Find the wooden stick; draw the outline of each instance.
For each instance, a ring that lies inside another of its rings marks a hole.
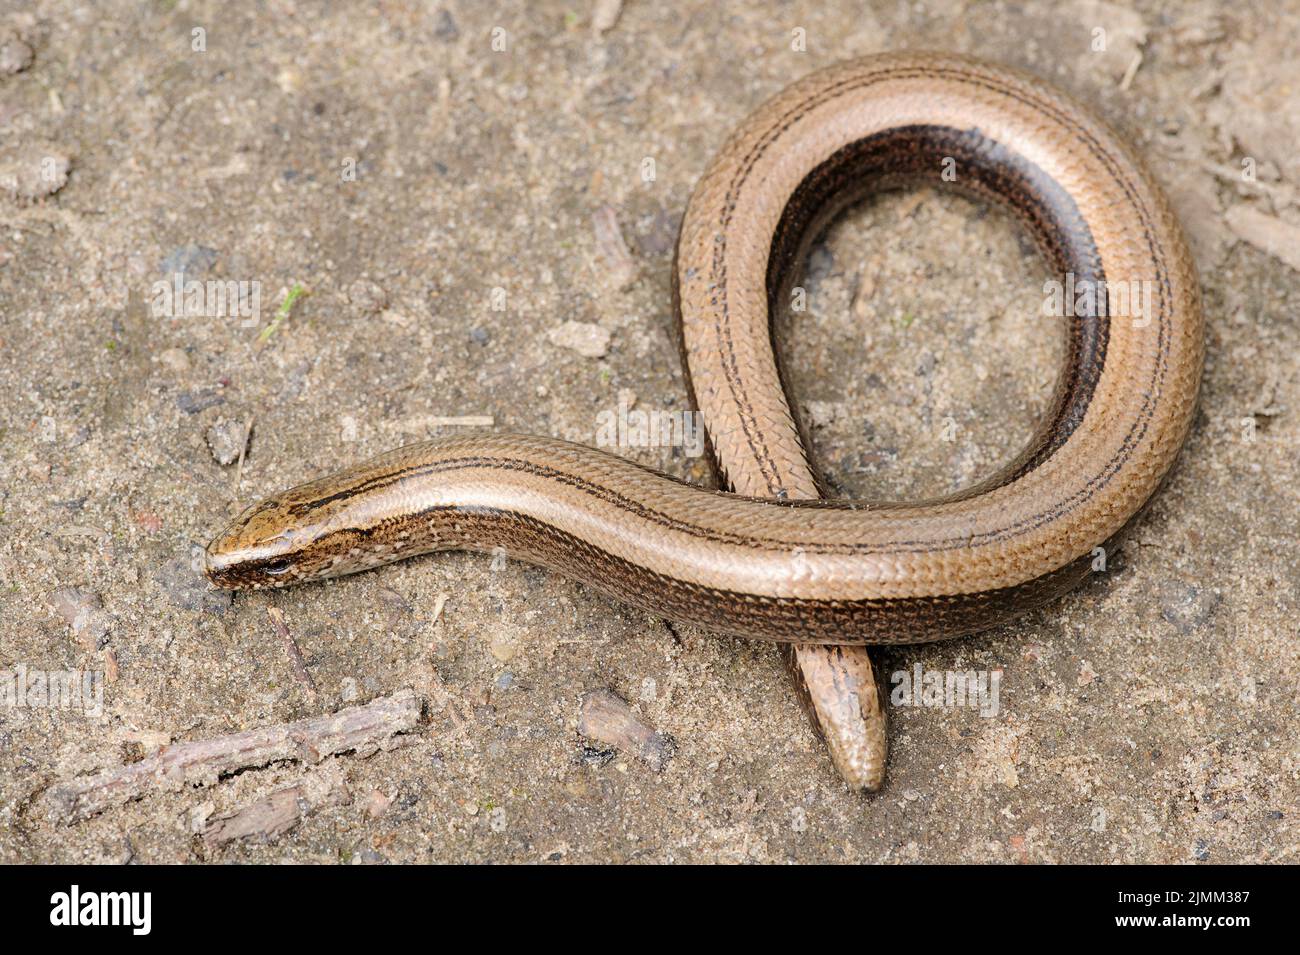
[[[419,721],[421,705],[413,690],[405,689],[366,704],[343,709],[334,713],[218,737],[166,746],[139,762],[53,785],[44,796],[52,822],[79,822],[113,806],[125,804],[154,791],[176,791],[186,786],[211,786],[230,773],[282,761],[318,762],[327,756],[352,751],[367,756],[390,742],[393,737],[413,730]]]
[[[319,697],[316,685],[308,670],[301,652],[289,629],[283,613],[278,607],[268,607],[267,612],[271,621],[281,638],[290,659],[295,678],[305,686],[313,702]]]
[[[217,817],[209,822],[204,831],[204,837],[209,843],[218,846],[241,839],[247,839],[265,842],[270,841],[296,827],[309,808],[301,785],[277,791],[233,813]]]
[[[584,736],[615,747],[646,762],[654,771],[661,772],[673,754],[675,745],[671,738],[656,731],[638,717],[624,700],[609,690],[603,689],[587,693],[582,700],[578,732]]]

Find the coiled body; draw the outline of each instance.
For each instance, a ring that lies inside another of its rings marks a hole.
[[[944,54],[895,54],[843,64],[799,81],[742,123],[699,182],[683,221],[673,270],[686,369],[727,494],[693,487],[593,449],[539,437],[490,435],[413,445],[275,496],[247,511],[208,548],[208,574],[219,586],[264,587],[344,573],[418,553],[448,549],[497,549],[575,576],[630,604],[706,628],[804,646],[918,642],[974,632],[1002,622],[1073,587],[1088,573],[1093,551],[1120,533],[1161,483],[1185,439],[1195,406],[1202,361],[1202,319],[1195,271],[1174,216],[1143,165],[1104,125],[1045,84],[1015,71]],[[1007,467],[978,486],[937,501],[882,504],[824,501],[782,381],[771,333],[809,243],[830,216],[866,191],[917,179],[955,186],[1008,205],[1034,235],[1054,272],[1095,293],[1068,320],[1069,348],[1052,406],[1032,442]],[[850,696],[847,723],[872,721],[878,740],[840,740],[872,774],[883,757],[883,718],[868,712],[870,667],[856,651],[799,650],[810,695],[829,712]],[[1122,289],[1128,314],[1114,313]]]

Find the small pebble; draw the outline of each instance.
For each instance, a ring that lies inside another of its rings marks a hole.
[[[31,46],[16,37],[0,38],[0,75],[15,74],[28,68],[33,61],[34,52]]]
[[[449,42],[459,38],[460,32],[455,20],[450,11],[444,8],[438,14],[435,35],[440,39]]]
[[[598,35],[609,31],[615,26],[620,16],[622,9],[623,0],[596,0],[592,13],[592,31]]]
[[[186,414],[195,414],[214,406],[224,403],[224,397],[212,391],[205,391],[196,393],[184,392],[176,397],[176,406]]]
[[[209,448],[215,460],[223,466],[231,465],[238,460],[247,444],[248,436],[245,423],[222,419],[208,428],[205,436]]]
[[[76,587],[64,587],[53,591],[50,600],[55,609],[70,627],[86,649],[99,649],[104,645],[111,626],[111,621],[104,609],[102,599],[99,594]]]
[[[570,349],[585,357],[596,358],[605,356],[609,346],[611,335],[609,331],[596,324],[570,320],[550,331],[547,336],[553,345]]]
[[[349,286],[347,294],[349,302],[356,308],[364,313],[373,314],[383,311],[388,305],[388,296],[385,290],[375,283],[366,279],[358,279]]]
[[[164,275],[201,273],[211,269],[218,259],[218,250],[191,243],[175,248],[160,262],[159,269]]]
[[[383,793],[378,790],[373,790],[367,799],[365,806],[365,811],[368,817],[372,819],[376,819],[384,815],[392,804],[392,798]]]
[[[67,155],[56,149],[32,146],[26,149],[14,160],[0,167],[0,188],[16,199],[35,201],[57,193],[68,181],[71,161]]]
[[[1209,620],[1221,601],[1221,597],[1212,591],[1198,585],[1176,580],[1168,580],[1159,585],[1156,594],[1162,618],[1186,636],[1193,634]]]
[[[169,348],[160,353],[158,357],[159,362],[172,371],[179,374],[189,371],[191,367],[190,359],[184,350],[180,348]]]

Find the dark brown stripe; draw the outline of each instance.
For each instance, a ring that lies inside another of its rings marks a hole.
[[[788,642],[819,643],[918,643],[959,636],[1000,625],[1071,590],[1090,572],[1090,557],[1086,555],[1055,571],[1025,583],[977,593],[929,597],[840,600],[777,598],[711,588],[653,572],[523,513],[477,508],[471,513],[440,505],[423,513],[426,518],[439,525],[451,550],[470,544],[485,551],[506,547],[508,555],[539,564],[586,583],[609,597],[659,616],[716,631]]]
[[[1057,275],[1074,274],[1077,286],[1101,289],[1096,310],[1071,321],[1068,348],[1051,413],[1026,449],[992,479],[943,500],[967,498],[1010,482],[1031,470],[1066,442],[1085,416],[1103,366],[1109,331],[1103,266],[1093,236],[1071,196],[1039,167],[977,131],[938,126],[908,126],[887,130],[844,146],[808,174],[793,193],[773,237],[767,272],[768,313],[775,318],[815,235],[812,230],[849,203],[888,183],[918,181],[956,187],[1001,202],[1026,225]],[[944,159],[955,161],[956,183],[942,181]],[[773,353],[780,356],[775,319],[770,322]]]
[[[729,304],[725,294],[727,276],[725,258],[726,229],[734,212],[738,192],[756,163],[777,138],[805,113],[843,92],[872,85],[882,79],[950,77],[1005,96],[1044,112],[1072,131],[1106,169],[1140,216],[1142,233],[1156,268],[1161,291],[1157,342],[1160,359],[1144,396],[1144,403],[1115,457],[1078,492],[1054,508],[992,533],[1003,536],[1051,522],[1106,485],[1127,460],[1147,430],[1151,413],[1163,388],[1169,349],[1167,321],[1171,290],[1162,250],[1153,239],[1150,213],[1108,153],[1086,129],[1072,122],[1069,116],[1050,102],[989,78],[948,67],[929,66],[901,69],[885,67],[876,72],[852,77],[821,90],[816,97],[798,103],[782,116],[757,142],[731,182],[723,212],[722,229],[715,244],[713,268],[718,280],[713,286],[711,298],[715,316],[715,332],[722,350],[729,386],[741,412],[741,424],[756,459],[775,494],[781,491],[764,441],[761,452],[755,441],[756,423],[738,372],[728,317]]]
[[[1024,529],[1036,527],[1053,520],[1104,485],[1121,466],[1145,433],[1151,409],[1158,398],[1163,382],[1168,350],[1166,303],[1169,297],[1169,283],[1161,252],[1151,235],[1149,214],[1107,155],[1085,130],[1073,127],[1128,195],[1143,221],[1143,231],[1157,269],[1162,291],[1158,325],[1160,362],[1153,376],[1152,387],[1145,391],[1142,413],[1129,432],[1119,454],[1081,490],[1057,508],[1022,520],[1013,525],[982,534],[942,540],[897,542],[886,548],[862,545],[834,548],[806,547],[807,551],[816,553],[921,552],[965,546],[1010,536]],[[644,519],[709,540],[746,546],[756,545],[780,548],[783,542],[743,535],[725,534],[679,521],[600,486],[552,469],[537,468],[527,461],[481,458],[473,462],[468,459],[421,466],[411,466],[393,474],[376,476],[356,486],[312,502],[305,502],[297,507],[307,510],[390,484],[409,476],[465,466],[500,466],[558,479],[563,483],[637,513]],[[999,92],[1055,115],[1066,126],[1069,119],[1047,103],[1019,96],[1014,90],[985,82],[980,78],[959,71],[930,68],[885,73],[890,79],[907,75],[930,76],[945,73]],[[880,74],[865,77],[857,77],[822,92],[817,101],[804,101],[795,109],[804,111],[855,83],[862,85],[874,81]],[[858,505],[830,502],[826,505],[851,509]],[[761,149],[746,163],[750,169],[761,154]],[[728,352],[734,367],[735,353],[728,340]],[[1081,416],[1075,403],[1074,426]],[[1068,402],[1062,405],[1068,415],[1070,406]],[[744,181],[741,175],[732,185]],[[674,285],[678,279],[674,268]],[[777,128],[777,134],[787,126]]]
[[[367,490],[377,490],[402,481],[460,470],[479,468],[518,472],[566,486],[624,510],[650,523],[713,543],[742,547],[783,551],[791,548],[790,541],[747,534],[721,531],[679,519],[626,496],[607,486],[588,481],[580,476],[522,459],[480,455],[448,459],[403,469],[384,479],[378,477],[364,483]],[[923,553],[965,546],[982,535],[965,535],[934,541],[910,541],[881,545],[864,543],[837,545],[810,543],[796,545],[805,553],[831,555]],[[823,500],[817,501],[741,498],[761,506],[777,508],[850,510],[889,509],[863,506],[860,502]],[[626,465],[703,494],[724,492],[710,492],[624,460]],[[457,505],[437,505],[402,517],[407,520]],[[471,508],[460,506],[459,511],[470,513]],[[330,496],[334,499],[348,496],[340,493]],[[922,546],[936,543],[942,546]]]

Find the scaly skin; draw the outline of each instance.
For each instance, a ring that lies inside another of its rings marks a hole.
[[[489,435],[412,445],[270,498],[245,512],[208,546],[207,573],[218,586],[259,588],[335,576],[431,550],[496,549],[571,574],[632,605],[706,628],[785,642],[812,715],[844,779],[855,788],[876,789],[884,778],[885,716],[864,644],[921,642],[980,631],[1054,598],[1086,577],[1093,548],[1107,545],[1135,518],[1168,472],[1186,436],[1194,412],[1203,358],[1203,323],[1196,274],[1176,219],[1146,168],[1107,127],[1064,96],[1027,74],[947,54],[903,53],[846,63],[807,77],[769,101],[740,126],[701,178],[682,222],[673,276],[685,364],[726,493],[696,488],[593,449],[541,437]],[[1148,282],[1153,298],[1139,318],[1086,311],[1069,319],[1069,351],[1051,411],[1027,449],[990,480],[943,499],[896,505],[819,501],[820,488],[781,378],[771,332],[810,240],[839,207],[869,190],[921,178],[1004,202],[1026,224],[1055,271],[1096,283]]]

